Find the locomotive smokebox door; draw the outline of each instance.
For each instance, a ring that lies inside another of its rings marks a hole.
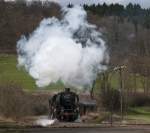
[[[65,91],[59,93],[54,95],[50,100],[49,102],[50,110],[50,116],[53,120],[55,118],[59,120],[59,121],[72,122],[76,120],[77,118],[78,120],[79,112],[79,98],[77,94],[71,91],[70,92],[70,88],[65,88]]]

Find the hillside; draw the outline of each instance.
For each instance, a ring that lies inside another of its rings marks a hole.
[[[138,5],[129,4],[125,8],[121,5],[117,4],[113,5],[108,5],[105,4],[101,5],[92,5],[90,6],[84,5],[84,7],[87,12],[88,21],[96,25],[98,29],[102,34],[107,46],[108,52],[110,56],[110,61],[107,67],[114,67],[120,65],[126,65],[129,73],[134,75],[134,89],[137,85],[136,77],[138,80],[138,76],[144,77],[141,81],[143,85],[144,90],[148,90],[148,88],[150,81],[150,47],[150,37],[149,39],[150,29],[149,22],[150,18],[149,9],[143,9]],[[32,32],[39,24],[42,19],[45,18],[54,16],[61,19],[61,10],[60,6],[54,3],[48,2],[43,3],[39,2],[33,2],[28,4],[23,1],[12,2],[8,2],[0,1],[0,33],[0,54],[14,54],[13,60],[15,60],[16,65],[16,44],[19,39],[22,35],[26,35],[28,38]],[[7,59],[4,58],[4,59],[7,64]],[[68,5],[70,7],[74,5]],[[12,58],[10,56],[10,61]],[[1,64],[2,68],[4,66]],[[30,83],[33,84],[33,81]]]

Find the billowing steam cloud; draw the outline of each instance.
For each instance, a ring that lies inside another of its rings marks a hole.
[[[91,86],[92,82],[96,77],[98,72],[99,72],[106,68],[102,64],[106,56],[106,51],[105,42],[101,39],[101,33],[96,31],[96,26],[89,24],[86,19],[86,13],[82,7],[76,6],[72,8],[67,8],[63,9],[63,19],[59,20],[54,17],[42,20],[38,28],[28,37],[22,36],[20,40],[17,42],[17,46],[18,58],[19,66],[24,66],[27,72],[36,80],[36,84],[40,87],[48,86],[49,84],[54,83],[60,80],[67,86],[80,87],[84,87]]]

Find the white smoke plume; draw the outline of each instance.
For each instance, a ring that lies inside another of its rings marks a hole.
[[[46,118],[41,118],[36,121],[35,120],[35,124],[40,126],[45,127],[55,124],[56,121],[57,123],[57,120],[56,119],[52,119],[54,120],[44,117]]]
[[[28,73],[35,79],[37,86],[42,87],[47,86],[52,83],[56,83],[58,81],[62,81],[66,86],[70,86],[83,88],[84,87],[91,86],[92,82],[96,79],[97,73],[105,69],[105,67],[102,63],[107,55],[106,52],[105,42],[103,40],[100,33],[96,30],[96,26],[88,23],[86,19],[87,15],[83,8],[79,6],[76,6],[72,8],[66,8],[62,9],[63,18],[60,20],[54,17],[42,20],[39,26],[29,37],[23,36],[21,38],[17,43],[18,61],[18,66],[23,66]]]

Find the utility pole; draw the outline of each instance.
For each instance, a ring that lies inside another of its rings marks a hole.
[[[123,73],[122,75],[123,71],[121,71],[127,67],[125,66],[120,66],[113,69],[116,71],[118,70],[119,71],[120,79],[120,106],[121,120],[125,119],[124,118],[124,110],[123,112],[124,105],[123,107],[124,99],[124,91],[123,78]]]
[[[123,85],[122,74],[122,70],[121,66],[119,70],[120,76],[120,106],[121,116],[121,120],[123,120]]]
[[[118,66],[112,69],[112,68],[107,70],[105,73],[104,72],[103,74],[104,82],[107,82],[106,81],[106,77],[105,74],[107,72],[108,73],[116,71],[119,71],[120,82],[119,80],[120,84],[119,82],[120,86],[119,84],[120,88],[120,108],[121,120],[125,119],[124,118],[124,109],[123,111],[124,105],[124,91],[123,76],[123,70],[127,67],[123,65],[124,66]],[[105,87],[103,88],[107,89],[106,83],[105,84]]]
[[[93,98],[94,100],[94,89],[96,82],[96,78],[93,82],[90,94],[92,100]]]

